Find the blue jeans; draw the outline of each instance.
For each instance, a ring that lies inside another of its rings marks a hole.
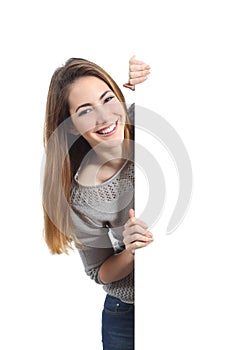
[[[125,303],[119,299],[109,295],[107,295],[105,300],[104,307],[102,314],[102,334],[103,350],[134,350],[134,305]]]

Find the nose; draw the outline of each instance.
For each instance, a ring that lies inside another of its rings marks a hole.
[[[96,113],[96,125],[99,125],[107,123],[109,120],[109,112],[107,107],[106,109],[106,105],[99,105],[95,107]]]

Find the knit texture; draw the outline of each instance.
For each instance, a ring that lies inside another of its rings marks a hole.
[[[74,228],[74,233],[84,245],[84,249],[78,249],[85,268],[86,273],[97,283],[102,283],[98,278],[98,272],[101,265],[108,257],[125,249],[123,241],[123,235],[124,225],[129,217],[128,210],[134,207],[134,163],[128,159],[113,177],[101,184],[94,186],[84,186],[78,183],[78,172],[75,176],[71,192],[71,216]],[[134,303],[134,274],[133,272],[124,278],[118,281],[103,285],[103,289],[109,294],[118,298],[127,303]]]

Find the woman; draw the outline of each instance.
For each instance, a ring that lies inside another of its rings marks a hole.
[[[44,138],[46,153],[46,160],[44,178],[43,200],[46,241],[52,253],[57,254],[65,252],[75,244],[81,256],[86,272],[93,280],[102,285],[107,294],[102,317],[102,333],[103,349],[134,349],[134,284],[133,280],[134,262],[134,250],[146,246],[153,241],[152,233],[147,232],[147,225],[134,217],[134,197],[133,130],[131,123],[133,116],[133,108],[127,109],[124,97],[120,89],[113,79],[100,67],[87,60],[74,58],[67,61],[65,65],[56,70],[51,80],[47,101]],[[129,80],[125,86],[134,90],[134,85],[143,82],[149,73],[149,66],[133,57],[130,59]]]

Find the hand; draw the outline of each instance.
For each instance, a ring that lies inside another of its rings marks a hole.
[[[148,227],[144,222],[140,220],[135,218],[133,209],[129,209],[129,214],[130,218],[129,219],[124,226],[125,230],[124,229],[123,234],[124,238],[123,241],[127,250],[133,254],[134,254],[135,250],[136,249],[144,247],[148,245],[152,242],[153,242],[153,236],[151,232],[147,231]]]
[[[130,58],[129,63],[129,78],[128,83],[124,84],[123,86],[132,90],[135,90],[135,85],[139,84],[145,81],[150,73],[150,66],[146,64],[142,61],[136,60],[134,55],[133,57]]]

